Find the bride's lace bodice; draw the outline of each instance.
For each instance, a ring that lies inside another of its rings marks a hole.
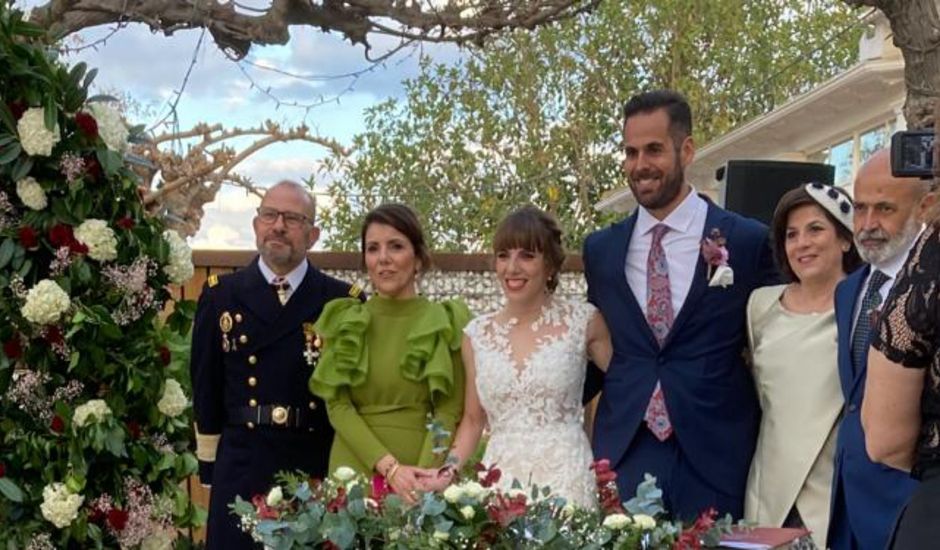
[[[555,492],[578,504],[595,506],[593,473],[589,470],[592,455],[582,424],[583,418],[582,395],[586,369],[586,328],[596,309],[591,304],[552,299],[535,322],[529,327],[520,326],[517,320],[499,321],[495,313],[476,318],[465,329],[473,348],[477,391],[489,424],[490,436],[484,461],[488,465],[494,464],[503,471],[505,486],[509,487],[514,477],[524,484],[549,485]]]

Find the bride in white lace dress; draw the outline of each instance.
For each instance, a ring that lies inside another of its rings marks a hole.
[[[601,314],[590,304],[567,301],[553,296],[564,255],[557,223],[550,216],[531,206],[513,212],[501,223],[494,239],[495,269],[506,299],[503,309],[474,319],[466,328],[462,351],[467,378],[465,408],[451,452],[457,459],[456,469],[444,470],[438,483],[445,483],[476,448],[485,425],[489,428],[489,439],[482,463],[501,470],[501,487],[508,489],[516,479],[524,486],[549,486],[554,493],[579,506],[596,506],[594,474],[589,469],[594,458],[583,425],[582,394],[588,357],[605,370],[611,355],[609,334]]]

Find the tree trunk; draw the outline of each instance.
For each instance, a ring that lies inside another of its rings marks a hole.
[[[881,10],[889,20],[893,33],[894,44],[902,51],[905,63],[905,82],[907,93],[904,114],[910,129],[927,128],[933,124],[934,114],[934,103],[940,96],[940,0],[844,0],[848,4],[856,6],[864,5],[875,7]]]

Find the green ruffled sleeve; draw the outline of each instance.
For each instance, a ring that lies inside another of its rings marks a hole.
[[[415,328],[409,336],[409,351],[404,360],[402,367],[403,376],[418,381],[426,381],[431,392],[433,408],[433,419],[451,435],[446,441],[435,441],[433,432],[428,431],[422,446],[418,464],[422,467],[438,466],[443,462],[456,430],[456,426],[462,415],[465,395],[465,377],[460,351],[464,328],[471,318],[470,310],[462,301],[452,300],[433,305],[431,312]]]
[[[401,371],[403,376],[411,381],[428,383],[433,402],[454,393],[453,351],[460,351],[463,329],[469,321],[471,316],[469,309],[464,302],[457,300],[448,300],[437,304],[432,304],[428,311],[416,324],[407,338],[407,351],[402,361]]]
[[[327,401],[336,397],[340,388],[357,386],[365,381],[368,369],[368,351],[364,345],[365,333],[370,321],[370,314],[362,302],[353,298],[340,298],[328,302],[314,326],[323,341],[320,359],[309,381],[309,388],[311,392]]]

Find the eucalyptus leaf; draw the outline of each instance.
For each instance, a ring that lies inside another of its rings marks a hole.
[[[9,500],[13,502],[19,503],[23,501],[24,495],[21,489],[8,477],[0,477],[0,493]]]

